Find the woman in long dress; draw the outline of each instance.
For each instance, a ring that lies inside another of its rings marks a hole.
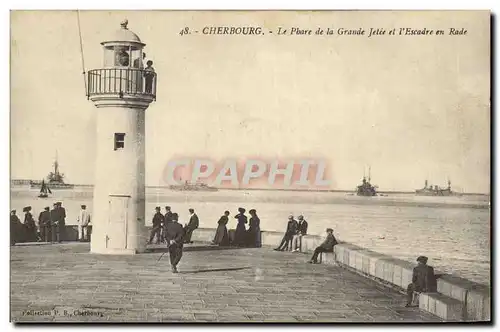
[[[216,232],[213,242],[213,244],[217,245],[222,246],[228,245],[229,241],[227,228],[226,226],[228,222],[228,217],[230,213],[229,211],[225,211],[223,216],[221,216],[218,222],[218,226]]]
[[[251,216],[251,217],[249,221],[248,238],[248,242],[249,246],[254,247],[261,247],[261,237],[260,224],[260,220],[256,213],[256,209],[252,209],[248,212]]]
[[[235,217],[238,221],[235,233],[235,236],[233,244],[239,246],[244,246],[246,242],[246,228],[245,224],[247,224],[247,217],[243,214],[245,213],[245,209],[240,207],[238,210],[239,212]]]
[[[29,206],[22,209],[25,213],[24,224],[26,232],[25,234],[25,238],[27,242],[37,241],[37,229],[36,224],[31,213],[31,206]]]

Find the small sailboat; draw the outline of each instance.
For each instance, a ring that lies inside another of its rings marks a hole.
[[[44,180],[42,180],[42,182],[39,196],[37,197],[43,198],[47,198],[49,193],[52,194],[52,193],[49,187],[46,185]]]

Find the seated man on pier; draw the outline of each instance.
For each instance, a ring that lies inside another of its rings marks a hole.
[[[413,269],[412,283],[409,284],[407,290],[407,302],[406,307],[412,306],[414,292],[437,292],[436,278],[434,274],[434,269],[430,266],[427,265],[428,258],[424,256],[420,256],[417,258],[418,266]]]
[[[338,244],[338,243],[333,234],[333,229],[327,227],[326,232],[327,232],[327,236],[325,240],[321,245],[316,248],[312,257],[309,263],[314,263],[314,264],[318,263],[317,260],[319,254],[325,252],[333,252],[334,245]]]

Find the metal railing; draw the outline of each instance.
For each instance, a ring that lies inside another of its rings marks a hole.
[[[126,95],[151,95],[156,101],[156,95],[157,77],[156,73],[142,69],[126,68],[107,68],[105,69],[96,69],[88,71],[87,82],[87,98],[94,95],[111,94],[117,94],[121,96]]]

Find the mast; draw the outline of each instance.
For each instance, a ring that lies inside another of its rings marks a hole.
[[[371,166],[369,166],[368,178],[368,182],[371,182]]]

